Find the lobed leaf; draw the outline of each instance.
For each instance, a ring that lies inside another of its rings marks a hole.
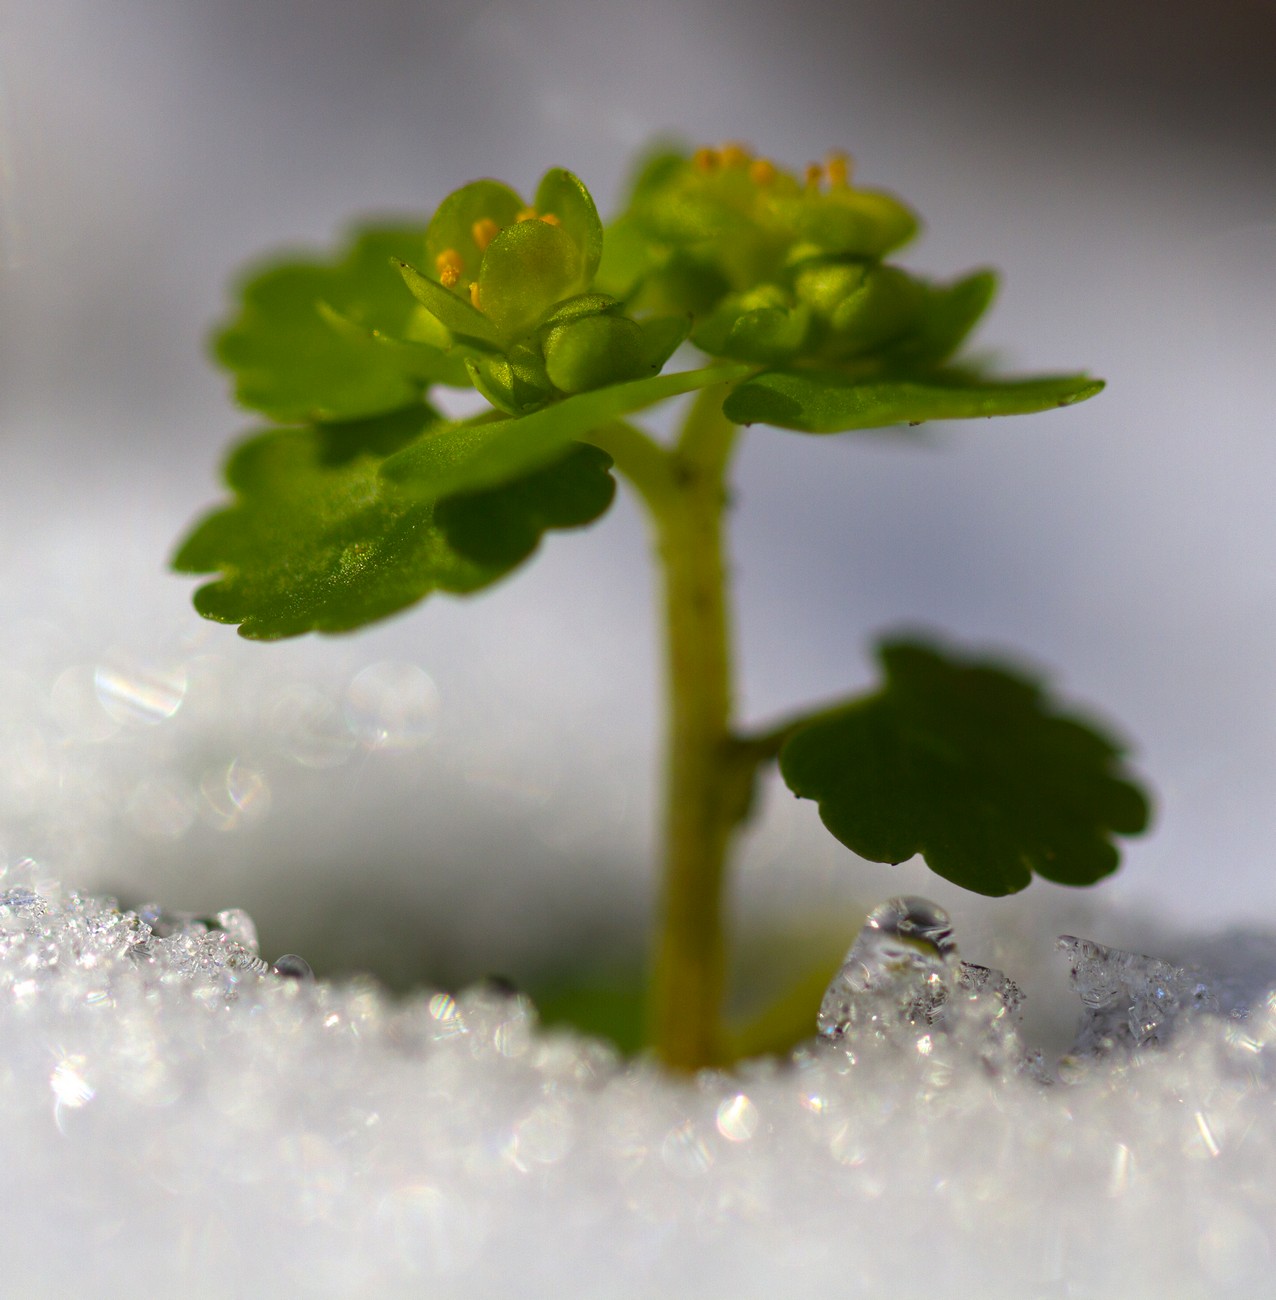
[[[345,632],[397,612],[435,591],[468,593],[493,583],[532,552],[546,529],[577,526],[599,516],[611,499],[610,477],[593,448],[585,461],[571,454],[540,470],[532,483],[508,485],[498,500],[459,506],[446,521],[433,501],[403,493],[379,473],[385,460],[438,426],[439,416],[420,406],[379,418],[311,427],[275,429],[250,438],[233,452],[225,472],[236,501],[208,516],[193,529],[173,560],[174,569],[190,573],[221,572],[221,578],[196,590],[195,605],[201,614],[217,621],[239,624],[241,636],[270,640],[312,631]],[[485,511],[496,527],[491,545],[475,540]]]
[[[428,383],[468,384],[460,363],[424,342],[392,347],[386,339],[412,339],[416,309],[389,265],[390,259],[415,255],[424,242],[423,228],[410,225],[384,225],[355,229],[347,246],[335,259],[301,258],[271,263],[257,269],[242,283],[239,313],[218,334],[213,343],[218,360],[234,374],[237,401],[278,421],[341,420],[393,410],[416,400]]]
[[[1111,836],[1141,833],[1150,818],[1147,798],[1120,770],[1121,748],[1095,726],[1054,708],[1037,681],[999,663],[965,660],[932,645],[896,641],[881,646],[879,654],[887,678],[881,690],[800,727],[780,749],[780,773],[796,795],[818,801],[822,823],[846,846],[869,860],[896,863],[920,853],[934,872],[963,887],[985,895],[1003,895],[1023,889],[1035,874],[1066,885],[1090,884],[1117,869],[1119,856]]]
[[[844,371],[795,369],[764,372],[736,388],[724,402],[724,414],[739,424],[761,423],[803,432],[824,434],[943,419],[960,419],[1034,413],[1083,401],[1103,390],[1104,382],[1084,375],[1049,376],[1015,380],[988,380],[958,372],[940,372],[917,379],[858,378]]]
[[[592,523],[608,509],[615,495],[616,483],[611,474],[612,458],[596,447],[577,443],[553,465],[487,491],[450,497],[438,503],[434,517],[455,552],[475,562],[509,568],[533,553],[544,530],[580,527]]]

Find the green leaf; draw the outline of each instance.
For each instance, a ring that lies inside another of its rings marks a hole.
[[[1116,870],[1120,856],[1110,837],[1144,831],[1150,813],[1145,795],[1120,770],[1121,749],[1093,725],[1054,708],[1037,682],[1000,663],[961,659],[934,646],[900,641],[884,644],[879,653],[887,678],[880,691],[812,721],[789,738],[780,751],[780,772],[795,794],[818,801],[823,824],[846,846],[869,860],[897,863],[920,852],[932,870],[960,886],[985,895],[1003,895],[1025,888],[1033,873],[1062,884],[1087,885]]]
[[[577,465],[547,471],[538,489],[519,495],[514,489],[496,511],[503,542],[480,559],[455,549],[437,516],[435,504],[400,492],[379,473],[383,460],[421,437],[439,418],[424,406],[377,419],[305,428],[280,428],[252,437],[234,450],[225,475],[236,496],[234,503],[209,515],[195,527],[173,560],[174,569],[190,573],[220,572],[222,577],[195,592],[198,612],[217,621],[240,624],[241,636],[271,640],[312,631],[348,631],[399,611],[434,591],[473,592],[497,580],[530,552],[543,529],[577,525],[599,506],[597,484]]]
[[[859,379],[839,370],[775,370],[756,376],[733,391],[724,403],[724,413],[734,422],[746,425],[760,423],[810,433],[830,433],[941,419],[958,419],[1032,413],[1084,401],[1102,390],[1104,383],[1084,375],[1049,376],[1015,380],[987,380],[957,372],[940,372],[918,379]]]
[[[358,228],[335,259],[304,258],[268,263],[252,272],[241,285],[241,310],[213,340],[217,358],[234,373],[237,401],[280,421],[345,419],[397,409],[418,398],[429,382],[465,382],[455,363],[428,345],[387,346],[386,340],[411,338],[416,308],[389,265],[390,257],[412,256],[421,248],[425,232],[418,226],[402,225]]]
[[[744,365],[725,364],[688,372],[657,375],[572,396],[524,416],[502,420],[484,420],[444,426],[388,459],[383,468],[384,475],[411,494],[430,500],[493,487],[554,461],[571,442],[586,439],[590,431],[618,418],[671,397],[742,377],[749,369]]]
[[[594,522],[607,510],[615,496],[615,481],[610,472],[612,457],[594,447],[577,443],[556,463],[495,489],[447,498],[436,506],[435,519],[458,554],[482,564],[511,568],[533,552],[546,529],[578,528]]]

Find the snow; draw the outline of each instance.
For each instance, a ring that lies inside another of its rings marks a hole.
[[[1075,941],[1042,960],[1074,967],[1086,1048],[1059,1069],[1026,1068],[1014,1024],[990,1038],[990,1020],[1015,1017],[1004,981],[965,979],[920,1009],[908,982],[956,973],[956,945],[889,957],[857,997],[895,996],[896,1011],[778,1058],[684,1081],[578,1035],[539,1029],[531,1002],[495,985],[393,999],[371,982],[317,982],[294,962],[283,975],[257,953],[252,919],[234,910],[199,920],[66,891],[30,859],[9,863],[0,882],[0,1183],[5,1287],[10,1295],[109,1297],[178,1287],[187,1295],[406,1296],[768,1296],[823,1288],[839,1296],[1227,1297],[1255,1294],[1271,1271],[1276,1126],[1272,1118],[1276,993],[1239,1002],[1239,972],[1192,971]],[[1094,1027],[1135,992],[1189,978],[1203,994],[1172,1008],[1142,1045]],[[1248,969],[1271,965],[1276,941],[1250,939]]]

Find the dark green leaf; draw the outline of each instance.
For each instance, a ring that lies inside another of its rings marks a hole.
[[[665,399],[743,376],[748,367],[728,364],[687,372],[659,375],[579,394],[520,417],[494,421],[489,420],[445,426],[412,444],[386,462],[383,473],[408,492],[428,500],[494,487],[554,461],[571,442],[587,439],[589,432],[615,419]]]
[[[381,226],[356,231],[344,251],[334,260],[296,259],[260,267],[242,286],[242,310],[215,339],[216,356],[235,375],[237,400],[279,421],[332,420],[372,414],[401,407],[418,397],[424,385],[431,382],[466,384],[461,365],[424,341],[395,347],[386,339],[414,340],[415,305],[389,264],[391,257],[413,256],[422,246],[425,231],[415,226]]]
[[[1049,376],[1015,380],[986,380],[956,372],[940,373],[921,379],[858,379],[840,371],[796,369],[763,373],[732,391],[723,406],[728,418],[740,424],[762,423],[804,432],[830,433],[941,419],[957,419],[1033,413],[1082,401],[1100,392],[1104,383],[1084,375]]]
[[[438,503],[434,517],[455,552],[481,564],[512,567],[533,552],[545,530],[580,527],[593,522],[607,510],[615,495],[615,481],[610,473],[611,457],[597,448],[578,443],[559,462],[489,491],[452,497]]]
[[[496,510],[501,545],[489,547],[485,560],[456,550],[440,523],[434,503],[405,495],[379,474],[383,460],[419,438],[437,416],[420,407],[378,419],[306,428],[280,428],[250,438],[232,454],[225,474],[238,499],[198,523],[173,560],[176,570],[193,573],[220,572],[223,576],[195,592],[196,608],[209,619],[239,624],[242,636],[269,640],[314,631],[343,632],[395,613],[437,590],[465,594],[494,582],[531,551],[544,528],[576,525],[599,506],[597,486],[577,465],[569,466],[563,483],[555,467],[545,471],[538,490],[519,495],[514,489]]]
[[[1121,749],[1095,726],[1055,709],[1037,682],[999,663],[963,660],[930,645],[893,642],[880,648],[887,681],[880,691],[820,717],[791,736],[780,752],[781,775],[796,794],[819,801],[821,821],[841,842],[866,859],[895,863],[921,853],[932,870],[963,887],[987,895],[1002,895],[1024,889],[1033,874],[1071,886],[1091,883],[1115,870],[1120,856],[1110,837],[1144,831],[1150,814],[1145,796],[1120,770]]]

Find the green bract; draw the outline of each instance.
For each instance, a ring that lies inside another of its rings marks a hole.
[[[882,689],[750,735],[733,721],[726,523],[730,465],[745,425],[822,435],[888,426],[1039,412],[1089,399],[1103,384],[1080,373],[1019,378],[990,375],[956,355],[994,296],[995,275],[982,269],[945,284],[926,281],[885,260],[916,233],[916,216],[893,196],[855,186],[843,155],[796,175],[734,144],[691,154],[665,150],[643,164],[626,207],[605,231],[585,184],[563,168],[545,173],[530,203],[499,180],[477,180],[448,195],[428,222],[367,225],[330,254],[268,263],[243,283],[238,311],[217,337],[217,356],[234,374],[238,400],[274,421],[235,448],[225,468],[233,499],[197,523],[174,558],[178,570],[215,575],[194,594],[199,611],[258,639],[355,629],[438,592],[465,594],[487,588],[531,555],[547,532],[582,527],[602,517],[622,476],[647,510],[663,581],[669,721],[662,921],[649,1007],[649,1036],[666,1063],[691,1069],[727,1061],[732,1048],[721,1022],[727,968],[721,911],[730,845],[749,812],[760,768],[775,761],[793,792],[816,800],[826,826],[858,854],[890,862],[920,852],[934,870],[969,889],[995,895],[1022,888],[1033,875],[1079,885],[1115,869],[1115,837],[1143,829],[1148,802],[1122,770],[1120,749],[1097,727],[1053,706],[1039,683],[1013,670],[922,645],[888,644]],[[630,422],[649,406],[690,395],[681,433],[665,441]],[[473,388],[489,406],[469,419],[444,419],[431,392],[440,385]],[[667,372],[665,366],[688,339],[700,360]]]

